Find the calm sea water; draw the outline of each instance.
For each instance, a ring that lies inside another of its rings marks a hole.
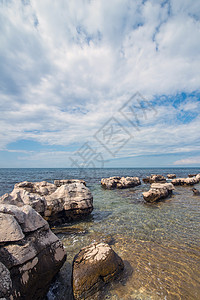
[[[89,218],[83,221],[67,224],[71,232],[58,235],[62,240],[68,255],[67,260],[56,281],[52,286],[48,295],[48,299],[68,300],[72,299],[70,288],[71,264],[74,256],[78,253],[80,249],[94,241],[105,241],[111,244],[113,249],[121,256],[125,263],[125,269],[120,279],[106,287],[102,294],[91,299],[99,299],[125,300],[136,299],[169,299],[200,300],[200,196],[194,196],[191,187],[176,187],[172,197],[156,204],[147,204],[143,201],[142,192],[149,189],[149,185],[143,184],[135,188],[120,190],[105,190],[101,188],[100,181],[101,177],[120,176],[138,176],[142,178],[151,174],[163,174],[174,173],[179,177],[185,177],[189,174],[200,173],[200,169],[195,168],[163,169],[123,169],[88,169],[82,173],[77,169],[0,169],[0,195],[12,191],[14,184],[25,180],[32,181],[40,181],[45,180],[51,182],[56,179],[66,179],[70,178],[85,179],[94,197],[94,210]],[[194,186],[200,190],[200,183]]]

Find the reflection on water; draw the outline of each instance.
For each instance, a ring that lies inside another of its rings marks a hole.
[[[140,193],[149,187],[145,185],[133,189],[123,190],[103,190],[97,183],[90,187],[93,193],[95,208],[90,218],[83,222],[71,224],[69,228],[73,228],[80,233],[58,235],[63,242],[68,254],[67,262],[71,264],[74,256],[83,247],[94,241],[104,241],[110,244],[115,251],[120,255],[125,262],[125,270],[121,279],[109,285],[101,296],[97,295],[92,299],[110,299],[115,300],[146,299],[167,299],[171,300],[180,299],[200,299],[200,222],[200,197],[194,197],[191,188],[183,187],[177,187],[172,197],[156,204],[145,204]],[[66,300],[72,298],[63,291],[64,295],[60,294],[60,299]],[[70,274],[71,270],[68,265],[68,269],[64,267],[62,271],[65,276]],[[200,184],[195,187],[200,189]]]

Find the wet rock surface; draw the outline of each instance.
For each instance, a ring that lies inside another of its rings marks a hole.
[[[28,300],[43,299],[55,274],[59,271],[65,260],[66,256],[62,244],[56,236],[51,231],[47,222],[34,210],[30,206],[26,205],[20,208],[14,205],[2,204],[0,206],[0,234],[1,238],[0,245],[0,296],[9,299],[21,299]]]
[[[174,187],[172,183],[154,183],[153,185],[152,183],[150,190],[146,192],[143,192],[143,197],[145,201],[153,203],[154,202],[158,201],[162,199],[164,199],[171,195],[173,190],[174,190]]]
[[[0,203],[5,204],[12,204],[21,207],[24,205],[29,205],[33,208],[39,213],[51,224],[61,223],[84,217],[91,213],[93,209],[93,199],[92,195],[90,191],[86,186],[85,181],[81,180],[55,180],[54,184],[45,181],[41,182],[28,182],[26,181],[16,184],[13,190],[10,194],[6,194],[0,197]]]
[[[90,297],[101,289],[104,285],[112,280],[123,270],[124,266],[122,259],[116,254],[108,244],[104,243],[93,243],[91,245],[81,249],[79,253],[75,257],[73,263],[72,279],[74,299],[86,299]]]
[[[137,186],[141,184],[139,177],[112,177],[108,178],[103,178],[101,179],[101,183],[102,187],[106,188],[107,189],[113,189],[117,188],[120,189],[129,188]]]

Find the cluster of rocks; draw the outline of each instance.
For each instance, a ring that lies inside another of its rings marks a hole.
[[[17,299],[34,300],[42,300],[45,296],[49,288],[53,278],[65,262],[66,256],[62,243],[54,233],[50,229],[48,222],[51,224],[57,221],[61,218],[66,221],[87,215],[93,210],[93,201],[92,194],[86,186],[85,182],[81,180],[55,180],[54,184],[43,181],[34,183],[26,181],[15,185],[14,190],[9,194],[3,195],[0,199],[0,298],[13,300]],[[103,287],[107,283],[116,277],[122,271],[124,267],[122,259],[114,252],[108,244],[102,243],[95,243],[82,249],[74,258],[73,265],[72,280],[74,299],[82,299],[91,296]]]
[[[190,186],[196,184],[200,182],[200,174],[197,174],[197,175],[193,177],[183,178],[177,178],[172,180],[172,184],[175,185],[188,185]]]
[[[0,206],[0,298],[13,300],[16,299],[28,299],[33,300],[38,299],[43,299],[49,288],[51,281],[57,272],[59,271],[65,260],[66,256],[63,246],[59,239],[51,231],[47,222],[33,208],[28,205],[20,207],[14,205],[2,204]]]
[[[112,177],[108,178],[103,178],[101,179],[101,183],[102,187],[106,188],[107,189],[113,189],[117,188],[120,189],[129,188],[137,186],[141,184],[139,177]]]
[[[92,212],[93,208],[93,199],[92,195],[90,191],[83,180],[55,180],[53,184],[45,181],[41,182],[30,182],[26,181],[16,184],[15,185],[13,190],[10,194],[6,194],[0,197],[0,203],[5,204],[12,204],[20,207],[24,205],[29,205],[33,208],[45,218],[51,225],[68,221],[81,218],[86,216]]]
[[[64,263],[66,256],[62,243],[50,229],[49,225],[58,224],[87,216],[93,209],[93,197],[84,180],[55,180],[53,184],[45,181],[41,182],[31,182],[25,181],[15,185],[13,191],[0,197],[0,298],[13,300],[18,299],[42,300],[48,290],[52,280],[56,273],[58,273]],[[124,266],[122,259],[116,254],[108,244],[102,243],[95,243],[80,250],[73,260],[72,273],[72,286],[74,299],[85,299],[91,296],[98,291],[106,284],[117,276],[123,270]],[[200,174],[191,175],[187,178],[176,178],[176,174],[168,174],[167,178],[172,179],[171,183],[167,183],[165,176],[152,174],[151,176],[143,179],[144,183],[151,183],[150,191],[143,192],[143,199],[148,202],[153,203],[165,198],[171,195],[175,185],[193,185],[200,182]],[[109,189],[118,189],[131,188],[141,184],[139,177],[111,177],[109,178],[102,178],[101,183],[102,187]],[[193,188],[194,195],[200,195],[199,191]]]
[[[164,199],[171,195],[173,190],[174,190],[174,187],[172,183],[153,183],[151,186],[150,190],[146,192],[143,192],[143,197],[145,201],[153,203],[152,202],[160,201],[158,200]]]

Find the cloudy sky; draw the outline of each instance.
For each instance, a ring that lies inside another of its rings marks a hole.
[[[0,160],[0,167],[137,167],[168,166],[173,167],[200,166],[200,6],[200,2],[192,0],[83,0],[22,0],[0,0]]]

